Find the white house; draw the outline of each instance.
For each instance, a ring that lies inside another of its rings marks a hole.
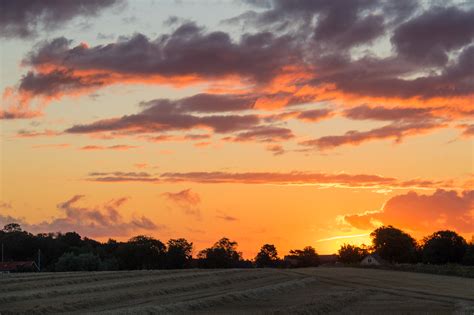
[[[385,264],[385,261],[377,254],[369,254],[359,263],[362,265],[376,265],[376,266],[380,265]]]

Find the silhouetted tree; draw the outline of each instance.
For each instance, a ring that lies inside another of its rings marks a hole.
[[[278,257],[278,253],[276,248],[274,245],[270,244],[266,244],[261,247],[260,252],[256,255],[255,260],[256,266],[260,268],[267,267],[276,267],[278,264],[280,260]]]
[[[296,266],[294,267],[314,267],[319,266],[320,263],[319,256],[314,248],[310,246],[306,246],[303,250],[290,250],[288,257],[292,259],[296,260]]]
[[[171,239],[167,242],[166,263],[166,267],[172,269],[179,269],[187,267],[192,259],[193,243],[189,242],[183,238],[178,239]]]
[[[5,233],[22,232],[22,228],[21,228],[20,224],[16,223],[11,223],[4,226],[3,230]]]
[[[446,230],[444,231],[438,231],[425,238],[423,244],[423,262],[433,264],[460,263],[463,259],[465,253],[467,249],[467,244],[464,238],[452,231]]]
[[[224,237],[218,241],[211,247],[203,250],[198,254],[199,262],[199,267],[210,268],[235,268],[242,264],[242,258],[241,253],[237,251],[237,247],[238,243],[230,240]]]
[[[80,235],[78,233],[74,232],[65,232],[67,233],[57,235],[58,240],[63,243],[68,247],[79,247],[83,245],[82,239]]]
[[[371,233],[373,248],[376,253],[380,255],[381,258],[393,263],[407,263],[415,261],[416,251],[416,241],[408,234],[392,226],[383,226],[378,228]]]
[[[338,251],[338,260],[343,263],[347,264],[351,264],[358,263],[369,253],[368,249],[364,246],[360,247],[348,244],[345,244],[341,246],[341,247]]]
[[[30,260],[36,255],[37,249],[37,242],[36,238],[32,234],[25,231],[22,231],[18,224],[8,224],[4,229],[0,239],[0,243],[2,243],[4,247],[4,258],[6,261],[13,260]]]
[[[144,236],[140,235],[132,238],[126,243],[121,244],[117,249],[117,254],[119,261],[120,269],[157,269],[164,268],[165,264],[166,246],[160,241],[151,237]]]

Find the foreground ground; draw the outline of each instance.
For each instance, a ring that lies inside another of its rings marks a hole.
[[[155,271],[56,273],[0,275],[0,314],[18,313],[86,313],[99,312],[112,314],[161,313],[185,313],[190,312],[207,313],[321,313],[372,314],[391,313],[439,313],[474,314],[474,288],[473,279],[392,271],[348,268],[320,268],[285,270],[259,269]]]

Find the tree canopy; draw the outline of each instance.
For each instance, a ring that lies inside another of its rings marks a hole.
[[[314,248],[310,246],[307,246],[301,250],[298,249],[294,250],[290,250],[290,254],[287,257],[296,261],[296,267],[315,267],[319,265],[320,263],[319,256]]]
[[[454,231],[444,230],[446,231],[438,231],[425,238],[422,253],[423,262],[433,264],[459,263],[462,261],[467,249],[467,244],[464,238],[460,236]]]
[[[416,240],[408,234],[399,229],[389,225],[390,226],[383,226],[378,228],[371,233],[373,250],[382,258],[393,263],[409,263],[415,261],[416,251]]]
[[[255,258],[255,262],[256,266],[260,268],[267,267],[276,267],[280,261],[276,247],[272,244],[264,244]]]
[[[338,260],[343,263],[349,264],[353,264],[358,263],[369,253],[369,250],[364,246],[359,247],[359,246],[352,245],[348,244],[345,244],[341,246],[341,247],[338,251]]]

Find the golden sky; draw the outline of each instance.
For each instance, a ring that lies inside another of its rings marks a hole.
[[[402,228],[418,239],[440,229],[454,229],[469,240],[474,232],[473,186],[474,40],[474,6],[459,0],[440,7],[416,1],[251,1],[85,1],[38,4],[6,2],[0,14],[2,104],[1,108],[0,225],[16,221],[33,233],[77,230],[81,235],[104,240],[111,238],[122,240],[141,233],[161,239],[184,237],[194,242],[198,251],[224,236],[237,240],[245,257],[252,257],[263,243],[274,243],[281,254],[310,244],[323,254],[334,253],[342,243],[370,244],[369,232],[383,224]]]

